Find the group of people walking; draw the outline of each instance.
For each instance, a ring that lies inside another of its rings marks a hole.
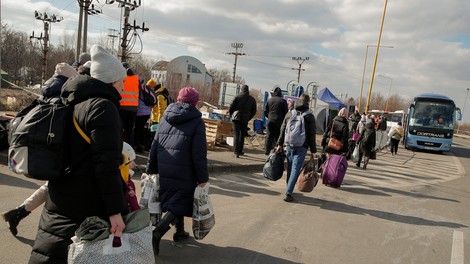
[[[80,63],[75,63],[76,69],[65,63],[58,64],[54,76],[43,88],[43,100],[59,100],[73,109],[73,115],[88,140],[75,129],[70,129],[70,141],[65,155],[71,159],[70,164],[81,164],[63,172],[59,178],[50,179],[20,206],[2,214],[13,235],[17,234],[18,223],[40,204],[45,203],[41,216],[29,263],[67,263],[68,248],[77,229],[87,217],[96,216],[108,222],[110,226],[109,232],[118,238],[122,235],[126,226],[122,217],[132,211],[140,209],[136,205],[135,185],[129,184],[131,165],[135,156],[132,143],[143,142],[135,140],[133,132],[140,102],[139,96],[142,80],[130,70],[129,65],[123,63],[99,45],[93,45],[89,55],[80,56]],[[160,202],[162,211],[166,213],[153,231],[153,248],[156,255],[159,251],[159,243],[162,236],[170,229],[170,225],[176,225],[176,231],[173,239],[177,241],[189,238],[189,233],[184,230],[184,216],[192,217],[193,197],[196,186],[204,186],[208,180],[206,135],[202,115],[197,109],[199,94],[195,88],[185,87],[179,91],[177,101],[163,107],[158,105],[150,110],[153,125],[158,124],[151,145],[146,172],[150,174],[158,173],[160,177]],[[150,81],[146,83],[154,87],[157,92],[164,92],[161,86]],[[168,94],[161,94],[163,99],[167,100]]]

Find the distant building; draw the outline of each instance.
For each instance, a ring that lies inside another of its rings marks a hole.
[[[160,61],[155,64],[152,69],[151,76],[157,83],[162,83],[165,87],[178,90],[184,86],[191,85],[197,88],[206,88],[210,91],[213,81],[213,77],[208,73],[204,64],[194,57],[188,56],[181,56],[174,59],[169,62],[165,61]]]

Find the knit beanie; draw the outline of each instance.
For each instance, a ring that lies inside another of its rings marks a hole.
[[[102,47],[98,45],[93,45],[90,51],[91,55],[91,67],[90,71],[91,77],[95,78],[105,83],[110,84],[120,80],[124,80],[127,76],[126,71],[119,60],[107,51]]]
[[[79,62],[79,65],[82,65],[86,63],[86,62],[91,60],[91,58],[90,54],[86,53],[81,53],[83,54],[80,54],[78,62]]]
[[[147,82],[147,86],[149,86],[153,88],[155,88],[157,84],[156,83],[153,79],[151,79]]]
[[[77,71],[71,66],[69,64],[65,63],[58,63],[55,68],[55,74],[64,76],[68,78],[74,77],[74,76],[78,75]]]
[[[195,88],[191,87],[183,87],[179,92],[177,99],[178,102],[182,102],[190,104],[194,106],[198,103],[199,99],[199,94]]]

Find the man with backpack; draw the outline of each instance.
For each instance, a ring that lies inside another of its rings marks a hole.
[[[285,145],[288,164],[287,169],[287,186],[284,201],[291,202],[294,200],[292,194],[299,175],[303,165],[308,150],[310,150],[311,158],[314,158],[314,154],[316,153],[316,125],[315,118],[309,108],[310,97],[306,94],[302,94],[297,101],[293,110],[287,113],[281,126],[281,133],[277,142],[276,152],[283,152],[283,145]]]

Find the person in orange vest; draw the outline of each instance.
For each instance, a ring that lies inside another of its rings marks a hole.
[[[123,131],[123,140],[128,143],[134,148],[134,130],[136,117],[138,106],[138,102],[140,86],[143,84],[143,80],[141,80],[139,76],[134,73],[127,62],[121,63],[127,72],[127,76],[124,82],[124,90],[120,94],[122,98],[120,101],[120,114],[122,123]]]

